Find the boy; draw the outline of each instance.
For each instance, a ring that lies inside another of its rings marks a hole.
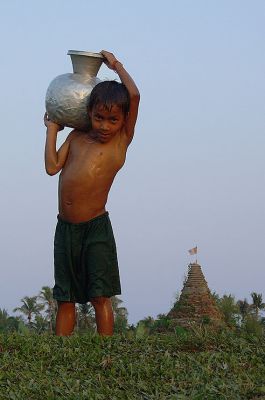
[[[88,111],[92,127],[89,132],[72,131],[57,152],[56,148],[57,132],[64,128],[48,119],[47,112],[44,117],[44,123],[47,128],[47,134],[45,150],[45,162],[46,172],[51,176],[61,171],[59,182],[59,213],[54,242],[55,282],[53,294],[58,303],[58,310],[56,320],[56,335],[65,336],[70,335],[73,331],[75,323],[75,302],[82,303],[91,302],[95,310],[97,330],[100,335],[113,335],[113,314],[110,297],[121,293],[115,242],[109,218],[105,208],[109,191],[115,176],[124,163],[128,146],[132,140],[137,117],[140,94],[133,80],[122,65],[113,54],[102,50],[105,64],[117,73],[122,83],[107,81],[99,83],[92,91],[88,106]]]

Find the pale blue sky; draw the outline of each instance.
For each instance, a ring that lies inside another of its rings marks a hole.
[[[73,71],[68,53],[69,49],[92,51],[109,50],[114,52],[134,78],[141,93],[141,104],[135,138],[129,150],[126,165],[117,177],[109,198],[108,207],[116,235],[123,291],[122,298],[129,312],[129,319],[132,324],[145,316],[168,312],[176,291],[180,291],[188,263],[193,260],[186,251],[198,244],[198,258],[210,288],[220,294],[231,293],[238,298],[249,297],[252,290],[262,293],[264,298],[265,264],[264,260],[265,214],[264,108],[265,102],[265,5],[264,1],[133,1],[59,1],[1,0],[0,5],[1,67],[1,95],[0,100],[2,129],[1,176],[1,273],[0,306],[11,312],[25,295],[34,296],[43,285],[53,285],[53,236],[57,212],[57,177],[49,177],[44,173],[43,156],[45,130],[42,121],[45,93],[50,82],[56,75]],[[111,79],[117,76],[103,66],[98,77]]]

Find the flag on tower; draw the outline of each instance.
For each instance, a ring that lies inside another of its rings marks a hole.
[[[190,255],[194,255],[197,254],[197,246],[189,250],[188,251]]]

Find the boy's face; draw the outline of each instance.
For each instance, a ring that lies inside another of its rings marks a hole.
[[[120,107],[116,105],[112,106],[110,111],[106,109],[103,105],[97,105],[88,113],[91,119],[92,127],[93,131],[98,135],[100,142],[105,143],[110,141],[122,128],[124,124],[125,120],[125,116]]]

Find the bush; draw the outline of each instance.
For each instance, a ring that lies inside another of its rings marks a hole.
[[[262,337],[263,335],[263,329],[262,325],[255,317],[250,315],[251,316],[247,316],[244,322],[244,325],[242,326],[243,330],[244,331],[249,335],[253,335],[258,337]]]

